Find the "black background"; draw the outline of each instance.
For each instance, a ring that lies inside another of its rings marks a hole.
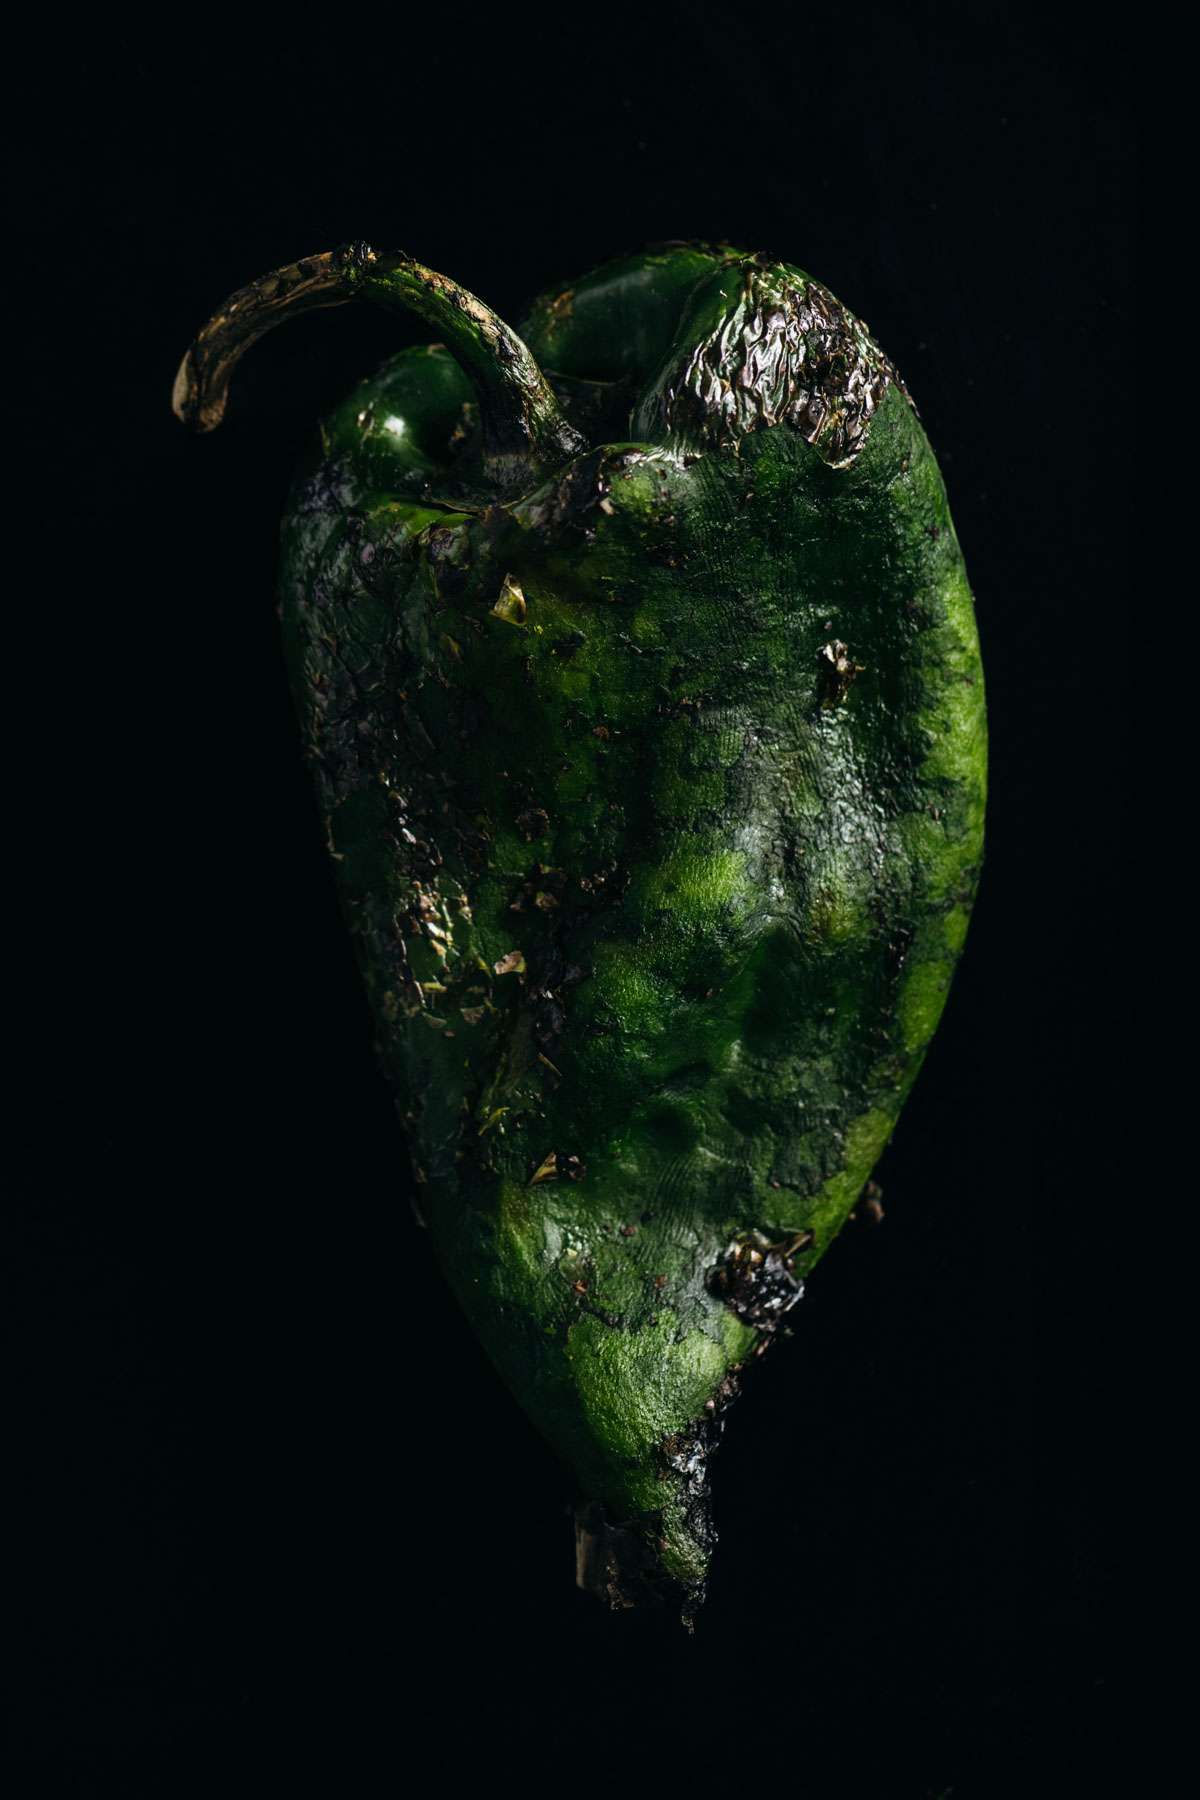
[[[35,1001],[12,1297],[15,1395],[6,1426],[19,1505],[16,1752],[97,1767],[220,1772],[224,1792],[325,1767],[359,1792],[373,1763],[392,1792],[432,1755],[441,1780],[697,1784],[728,1769],[742,1788],[885,1797],[1065,1792],[1056,1771],[1089,1763],[1114,1704],[1106,1643],[1112,1221],[1121,1211],[1111,1093],[1115,1042],[1113,825],[1122,776],[1104,724],[1100,647],[1126,604],[1131,540],[1121,345],[1129,328],[1132,131],[1120,73],[1068,15],[983,3],[796,12],[675,5],[311,20],[296,12],[265,42],[205,19],[170,40],[104,38],[41,51],[29,81],[40,146],[26,167],[20,257],[39,270],[30,347],[45,523],[15,522],[43,635],[14,700],[28,703],[24,772]],[[246,359],[229,424],[215,439],[189,439],[167,409],[177,358],[214,305],[257,273],[355,236],[403,248],[472,287],[512,321],[537,290],[648,240],[722,236],[808,267],[864,318],[906,376],[941,461],[976,594],[990,697],[992,784],[987,870],[967,951],[939,1036],[883,1166],[884,1225],[848,1228],[810,1285],[791,1344],[766,1361],[734,1411],[714,1476],[721,1549],[695,1639],[655,1617],[610,1616],[572,1587],[571,1486],[468,1337],[409,1212],[405,1155],[340,922],[285,690],[272,597],[277,524],[292,463],[314,418],[412,329],[356,308],[295,322]]]

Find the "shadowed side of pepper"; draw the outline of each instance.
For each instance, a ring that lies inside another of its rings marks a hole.
[[[579,1479],[577,1579],[615,1607],[666,1598],[688,1616],[699,1602],[713,1541],[705,1468],[744,1368],[771,1343],[864,1187],[921,1064],[963,942],[980,866],[985,785],[984,697],[970,593],[938,469],[907,392],[863,325],[805,272],[724,246],[672,244],[612,263],[536,301],[519,337],[463,289],[410,260],[357,247],[306,260],[235,295],[184,358],[176,410],[203,429],[218,422],[236,356],[288,313],[357,296],[419,312],[446,341],[395,355],[327,418],[295,484],[284,523],[281,586],[285,649],[325,830],[439,1261],[501,1373]]]

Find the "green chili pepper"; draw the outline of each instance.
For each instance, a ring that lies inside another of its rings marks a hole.
[[[704,1467],[745,1364],[767,1346],[868,1182],[937,1024],[968,921],[980,863],[985,782],[985,708],[971,597],[937,464],[900,378],[857,320],[801,270],[722,246],[675,245],[611,264],[536,302],[519,337],[470,294],[406,257],[355,246],[278,271],[228,301],[183,360],[175,408],[203,430],[220,421],[232,363],[281,317],[358,297],[421,315],[444,343],[398,353],[327,419],[294,488],[283,527],[281,606],[291,677],[336,874],[411,1146],[422,1213],[449,1281],[508,1384],[579,1478],[578,1579],[617,1606],[667,1595],[689,1613],[700,1599],[712,1541]]]

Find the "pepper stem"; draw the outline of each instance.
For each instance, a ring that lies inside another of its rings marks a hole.
[[[381,253],[362,243],[307,258],[266,275],[230,297],[205,326],[183,358],[175,381],[173,405],[178,418],[202,432],[213,430],[223,419],[232,371],[243,353],[267,331],[302,312],[341,305],[361,296],[389,308],[414,312],[437,329],[475,387],[480,406],[485,466],[490,478],[504,489],[520,486],[584,449],[584,441],[567,421],[550,386],[524,342],[473,294],[401,253]]]

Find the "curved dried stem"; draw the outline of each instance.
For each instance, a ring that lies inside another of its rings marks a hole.
[[[389,308],[416,313],[436,328],[475,386],[479,399],[486,467],[491,478],[504,488],[519,485],[560,464],[585,446],[582,438],[568,422],[550,386],[524,342],[475,295],[401,253],[381,253],[362,243],[309,257],[268,274],[231,296],[206,324],[182,360],[172,398],[177,417],[200,431],[214,430],[224,415],[231,377],[238,360],[253,343],[284,320],[310,310],[341,305],[361,296]]]

